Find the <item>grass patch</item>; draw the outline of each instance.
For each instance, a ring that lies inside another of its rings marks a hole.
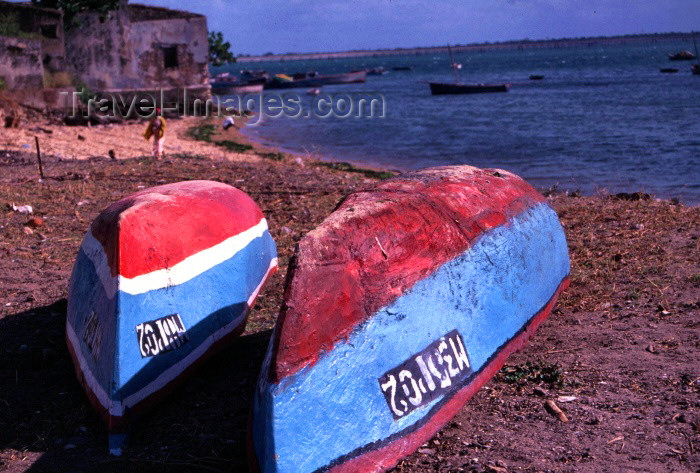
[[[0,14],[0,36],[6,36],[27,39],[40,39],[41,35],[34,33],[23,32],[20,27],[19,16],[14,13],[6,13],[4,14]]]
[[[211,141],[214,145],[222,147],[229,151],[236,152],[243,152],[254,149],[252,145],[238,143],[230,140],[223,140],[221,141]]]
[[[285,156],[283,153],[276,152],[278,153],[265,153],[260,155],[262,158],[277,161],[283,161]]]
[[[186,131],[186,136],[194,140],[199,141],[212,142],[212,136],[216,131],[215,125],[205,124],[191,127]]]
[[[319,162],[317,165],[340,171],[358,173],[364,175],[365,177],[383,180],[395,177],[396,173],[388,171],[377,171],[369,169],[359,168],[347,162],[340,162],[336,163],[332,162]]]
[[[196,141],[202,141],[210,143],[223,148],[229,151],[242,153],[253,149],[253,146],[247,144],[243,144],[230,140],[214,141],[213,136],[217,134],[217,126],[210,124],[201,125],[190,127],[186,132],[186,136]]]
[[[540,360],[533,362],[528,361],[524,364],[512,366],[504,366],[499,374],[505,382],[512,384],[523,384],[527,383],[546,384],[554,386],[560,386],[564,383],[562,367],[555,363],[546,363]]]

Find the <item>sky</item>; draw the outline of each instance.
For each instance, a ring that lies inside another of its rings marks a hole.
[[[231,42],[234,54],[250,54],[335,51],[458,44],[525,39],[541,39],[554,38],[700,30],[700,0],[134,0],[133,2],[191,11],[207,15],[209,30],[222,31],[227,41]]]
[[[538,39],[679,31],[687,32],[700,29],[700,0],[247,0],[139,0],[139,3],[193,11],[207,15],[210,30],[222,31],[236,54],[250,54],[330,51],[425,46],[520,39]]]

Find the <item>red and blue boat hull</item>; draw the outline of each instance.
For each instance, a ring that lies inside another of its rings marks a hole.
[[[120,200],[104,211],[93,223],[80,248],[70,282],[67,324],[67,341],[79,378],[93,403],[112,430],[121,430],[128,420],[151,406],[176,385],[213,351],[243,331],[248,311],[264,282],[277,267],[276,249],[261,210],[245,193],[228,185],[206,181],[190,181],[151,188]]]
[[[382,184],[376,190],[350,196],[329,219],[301,241],[286,292],[285,301],[256,391],[251,435],[254,460],[261,472],[362,472],[387,470],[430,438],[501,367],[508,355],[521,346],[548,314],[561,290],[568,284],[569,260],[564,232],[553,209],[522,180],[507,172],[461,167],[429,170]]]

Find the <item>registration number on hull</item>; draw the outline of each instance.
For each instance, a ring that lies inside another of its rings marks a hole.
[[[136,326],[137,339],[142,358],[152,357],[178,348],[189,341],[189,337],[179,314],[173,314],[168,316],[155,320],[142,323]]]
[[[453,385],[458,384],[473,373],[469,359],[461,336],[457,330],[453,330],[431,344],[423,350],[410,358],[400,365],[388,371],[378,379],[381,388],[394,419],[402,418],[421,406],[429,403],[451,389]]]

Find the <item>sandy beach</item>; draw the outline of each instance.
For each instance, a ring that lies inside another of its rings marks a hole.
[[[193,140],[191,130],[204,124],[195,118],[169,121],[165,160],[151,160],[150,145],[141,136],[144,123],[114,126],[72,127],[34,123],[19,129],[2,129],[0,148],[0,387],[0,471],[247,471],[246,434],[250,403],[260,365],[281,303],[287,265],[298,239],[321,222],[347,193],[373,185],[376,174],[346,167],[335,169],[306,157],[289,156],[249,143],[237,128],[213,137],[213,142]],[[572,264],[571,285],[539,332],[434,438],[396,467],[395,472],[623,471],[696,472],[700,465],[700,209],[642,195],[580,197],[557,194],[548,196],[566,230]],[[139,189],[187,179],[210,179],[231,184],[250,194],[266,215],[280,255],[280,270],[268,283],[252,311],[245,334],[229,348],[215,356],[184,385],[137,424],[123,457],[116,458],[106,455],[106,431],[76,379],[64,339],[67,284],[77,250],[90,222],[110,203]],[[46,179],[39,183],[33,137],[40,137]],[[545,401],[554,401],[569,418],[565,423],[544,409]],[[32,217],[11,210],[9,204],[33,206]],[[217,145],[215,141],[235,143],[243,147]],[[107,157],[111,149],[118,159]]]
[[[118,159],[131,158],[141,156],[150,156],[152,144],[144,139],[142,134],[148,124],[144,121],[133,121],[124,124],[114,125],[101,125],[86,127],[76,127],[49,125],[36,123],[18,128],[3,129],[0,139],[0,149],[21,152],[35,152],[35,136],[40,139],[41,153],[65,160],[107,157],[112,149]],[[186,154],[201,154],[217,160],[244,161],[252,162],[258,160],[257,155],[233,152],[221,148],[209,143],[197,142],[186,136],[189,129],[203,123],[200,118],[191,117],[179,119],[168,120],[168,126],[164,152],[169,155]],[[244,136],[237,131],[243,121],[239,119],[235,129],[225,132],[221,131],[220,139],[234,138],[243,143],[248,143]],[[215,126],[219,124],[217,120],[212,119],[206,122]]]

